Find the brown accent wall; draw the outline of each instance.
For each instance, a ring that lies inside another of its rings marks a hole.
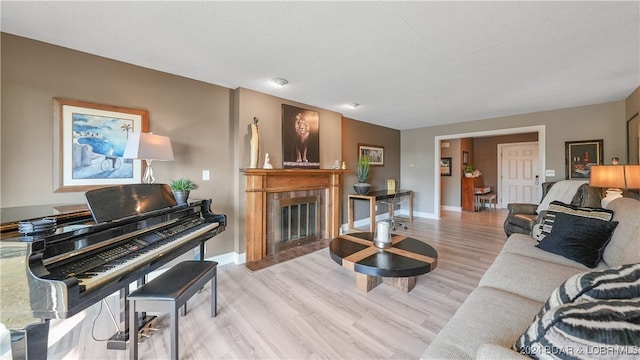
[[[462,176],[462,160],[461,139],[449,139],[441,142],[441,157],[450,157],[452,160],[451,176],[440,176],[440,195],[441,197],[440,202],[442,206],[450,207],[453,210],[460,207],[460,196],[461,192],[460,185],[460,180]],[[448,143],[448,147],[442,147],[442,143]]]
[[[343,210],[342,219],[343,223],[347,223],[347,194],[354,193],[353,184],[358,183],[355,171],[357,163],[358,151],[358,144],[366,144],[384,147],[384,166],[371,166],[370,175],[368,182],[372,184],[372,190],[386,190],[386,179],[396,179],[396,187],[403,187],[400,177],[400,131],[393,129],[374,125],[364,122],[342,117],[342,159],[345,163],[348,170],[343,177]],[[366,202],[356,201],[355,206],[355,220],[368,217],[368,210]]]

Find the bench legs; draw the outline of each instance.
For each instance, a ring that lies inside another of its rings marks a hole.
[[[129,332],[130,360],[138,360],[138,314],[142,312],[160,312],[169,314],[170,324],[171,358],[177,360],[179,353],[178,339],[179,329],[179,311],[182,316],[186,315],[187,310],[186,306],[187,300],[200,290],[210,281],[211,285],[211,317],[215,317],[217,312],[217,263],[213,262],[186,261],[175,266],[130,294],[129,298]]]

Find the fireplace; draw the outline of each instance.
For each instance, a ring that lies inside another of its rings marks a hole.
[[[321,191],[311,191],[308,193],[316,193],[305,196],[301,196],[295,192],[275,193],[267,196],[273,200],[268,200],[267,208],[268,216],[273,216],[273,220],[267,223],[266,255],[271,255],[275,254],[279,251],[308,243],[323,238],[321,222],[321,210],[323,206]]]
[[[339,233],[341,200],[340,195],[340,185],[342,170],[331,170],[309,169],[300,170],[288,169],[244,169],[246,184],[246,262],[261,261],[265,256],[274,254],[279,251],[317,240],[337,237]]]

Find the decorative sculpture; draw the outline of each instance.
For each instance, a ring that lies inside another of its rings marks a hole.
[[[252,137],[250,142],[251,146],[251,160],[249,168],[257,168],[258,162],[259,139],[258,124],[259,119],[255,116],[253,119],[253,124],[251,125],[252,133]]]
[[[273,169],[273,167],[271,163],[270,162],[270,158],[269,153],[265,153],[265,158],[263,168],[266,169]]]

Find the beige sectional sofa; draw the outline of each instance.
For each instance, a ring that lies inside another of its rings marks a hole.
[[[514,343],[532,323],[534,318],[554,290],[569,277],[579,273],[600,269],[606,269],[625,264],[640,263],[640,201],[628,198],[614,200],[607,208],[614,211],[613,220],[619,222],[606,246],[601,260],[594,270],[577,262],[535,247],[537,241],[529,235],[513,234],[507,240],[501,252],[481,280],[478,287],[474,290],[421,356],[422,359],[527,359],[528,357],[511,349]]]

